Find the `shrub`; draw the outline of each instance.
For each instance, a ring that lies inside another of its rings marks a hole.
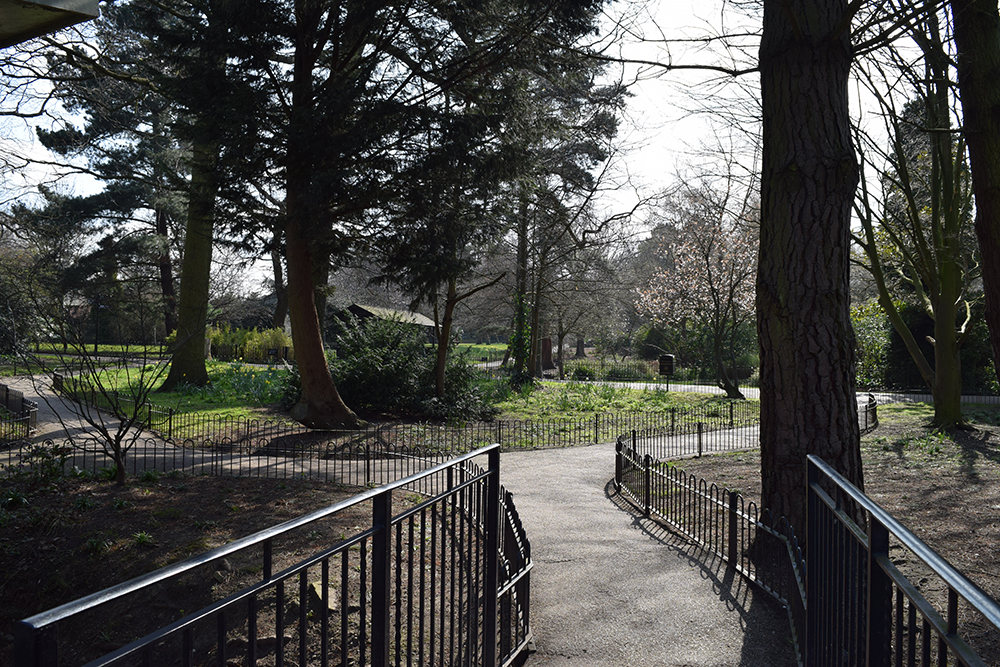
[[[427,344],[425,334],[418,328],[400,322],[372,319],[362,322],[353,318],[341,324],[337,339],[336,357],[329,359],[332,374],[345,401],[351,408],[363,414],[389,413],[395,415],[423,416],[438,419],[457,419],[480,418],[495,414],[479,384],[479,372],[461,355],[451,354],[446,370],[446,396],[437,398],[434,389],[434,356]]]

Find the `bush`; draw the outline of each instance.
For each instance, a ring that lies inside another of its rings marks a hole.
[[[362,322],[353,318],[341,324],[337,337],[336,357],[329,359],[331,372],[346,403],[357,412],[368,415],[388,413],[395,415],[421,416],[439,419],[475,419],[495,416],[495,410],[486,399],[486,394],[480,384],[480,373],[461,355],[451,355],[446,369],[446,395],[442,398],[435,397],[433,350],[427,346],[425,333],[418,328],[400,322],[372,319]]]

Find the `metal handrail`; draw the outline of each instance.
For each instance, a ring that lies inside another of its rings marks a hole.
[[[889,530],[906,548],[932,568],[935,572],[949,587],[975,607],[994,626],[1000,627],[1000,605],[979,587],[962,574],[893,516],[873,501],[827,463],[817,456],[809,455],[807,459],[832,482],[845,493],[847,497]],[[828,496],[818,484],[811,483],[810,488],[824,496]]]
[[[115,600],[157,583],[176,577],[252,546],[264,543],[298,528],[374,498],[381,494],[408,486],[421,479],[432,476],[457,465],[499,449],[499,445],[494,444],[445,462],[387,485],[367,490],[348,499],[257,532],[206,552],[67,603],[23,620],[19,624],[38,630],[92,607]],[[270,577],[269,568],[265,568],[265,580]],[[476,478],[489,474],[483,473]]]

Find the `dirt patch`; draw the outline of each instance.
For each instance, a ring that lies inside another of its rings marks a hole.
[[[358,491],[310,481],[147,475],[123,487],[91,479],[61,479],[34,485],[3,483],[0,487],[0,520],[5,538],[0,544],[0,597],[5,601],[0,612],[0,665],[11,665],[13,622],[218,546],[354,495]],[[115,628],[127,628],[133,636],[139,624],[154,627],[205,605],[260,578],[260,554],[244,554],[207,566],[182,585],[152,592],[152,599],[107,613],[107,625],[70,650],[89,655],[116,648]],[[312,524],[275,548],[275,572],[356,530],[370,518],[370,505],[361,505],[322,523]]]
[[[996,553],[1000,543],[1000,426],[1000,410],[993,406],[967,410],[977,429],[936,432],[926,426],[930,415],[927,405],[880,407],[881,426],[861,439],[866,493],[993,598],[1000,599],[1000,564]],[[678,467],[700,478],[739,492],[749,500],[760,501],[760,456],[755,450],[679,461]],[[990,665],[1000,666],[1000,635],[965,609],[960,616],[971,644]],[[892,559],[917,582],[929,599],[941,598],[947,592],[930,577],[916,569],[916,560],[896,549]]]

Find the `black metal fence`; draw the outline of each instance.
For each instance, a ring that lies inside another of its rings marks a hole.
[[[11,388],[4,384],[0,384],[0,405],[3,409],[0,413],[0,443],[6,443],[26,441],[37,426],[37,403],[24,398],[23,392]]]
[[[807,562],[789,524],[732,492],[685,473],[672,464],[657,460],[630,436],[622,436],[616,446],[615,488],[645,512],[717,555],[786,607],[800,663],[813,667],[857,665],[876,667],[928,665],[986,666],[974,647],[978,638],[1000,634],[1000,606],[896,520],[817,457],[810,456]]]
[[[672,438],[679,436],[736,429],[759,424],[759,403],[752,401],[732,401],[684,409],[673,409],[656,413],[634,412],[602,414],[576,419],[530,420],[497,420],[489,422],[472,422],[459,425],[405,422],[374,425],[361,430],[340,433],[326,432],[330,441],[346,444],[353,440],[384,439],[442,451],[466,451],[491,443],[500,443],[505,450],[562,447],[613,441],[622,432],[636,431],[646,437]],[[137,412],[150,430],[166,440],[196,444],[229,443],[289,437],[307,432],[302,426],[293,422],[260,420],[179,413],[167,408],[150,405]],[[717,445],[726,449],[743,447],[742,440],[735,437],[731,443]]]
[[[802,655],[801,647],[805,636],[805,570],[802,554],[792,529],[784,518],[775,519],[767,509],[759,510],[756,504],[735,493],[686,473],[671,463],[658,460],[633,436],[621,436],[616,444],[615,486],[618,491],[643,510],[645,516],[654,517],[676,531],[688,537],[729,564],[733,568],[773,597],[787,609],[797,652]]]
[[[463,456],[179,563],[21,621],[15,629],[15,664],[24,667],[54,667],[60,664],[121,665],[282,664],[350,665],[507,665],[530,643],[530,548],[511,498],[499,484],[499,447],[491,446]],[[223,559],[240,571],[259,573],[259,580],[193,613],[180,612],[180,618],[163,618],[156,610],[172,586],[203,586]],[[275,572],[280,543],[295,532],[312,529],[331,516],[359,507],[369,507],[370,521],[351,536],[346,536]],[[125,628],[116,620],[126,611],[130,620]],[[109,654],[94,648],[119,643]],[[413,491],[422,494],[419,501],[412,501]]]
[[[874,666],[905,665],[953,665],[982,666],[986,664],[969,644],[970,636],[1000,632],[1000,606],[898,521],[821,460],[812,456],[808,457],[808,595],[807,664],[811,666],[861,664]]]

